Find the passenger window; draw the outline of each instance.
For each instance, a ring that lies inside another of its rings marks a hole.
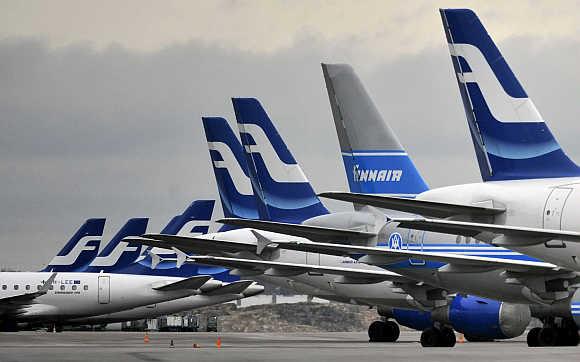
[[[88,290],[88,285],[84,285],[83,289],[86,291]]]
[[[60,288],[60,290],[65,290],[65,285],[61,285]]]
[[[5,290],[7,289],[7,285],[2,285],[2,289]]]
[[[75,286],[74,284],[72,287],[72,290],[76,290],[77,288],[76,284]]]
[[[29,286],[31,285],[26,285],[25,288],[28,292],[29,291],[31,287]]]
[[[18,290],[19,289],[19,285],[14,285],[14,290]]]

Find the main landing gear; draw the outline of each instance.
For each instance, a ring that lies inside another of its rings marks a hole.
[[[543,324],[545,326],[541,328],[537,327],[530,330],[527,336],[527,342],[529,347],[542,347],[565,346],[578,346],[580,339],[578,332],[578,328],[572,320],[568,319],[564,319],[559,327],[552,322]]]
[[[368,327],[369,342],[395,342],[399,338],[400,332],[399,326],[395,322],[387,320],[388,321],[375,321]]]
[[[424,347],[454,347],[456,343],[456,339],[454,331],[448,327],[432,327],[423,331],[421,335],[421,345]]]

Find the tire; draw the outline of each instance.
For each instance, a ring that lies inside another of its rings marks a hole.
[[[387,321],[383,323],[383,341],[386,342],[396,342],[398,339],[400,335],[400,331],[399,327],[395,322],[391,321]]]
[[[440,332],[441,336],[441,347],[454,347],[456,343],[456,337],[454,332],[451,328],[445,327],[443,328],[442,328]]]
[[[422,346],[427,348],[430,347],[436,347],[440,345],[441,337],[441,335],[438,330],[432,327],[427,329],[422,332],[420,341]]]
[[[580,341],[580,337],[578,334],[578,329],[574,326],[566,328],[561,328],[557,329],[557,346],[578,346]]]
[[[539,333],[541,329],[542,328],[537,327],[533,328],[528,332],[527,337],[527,343],[529,347],[539,347],[540,345],[539,338]]]
[[[384,332],[386,328],[386,326],[385,328],[386,323],[382,321],[375,321],[369,326],[368,330],[369,342],[382,342],[384,338]]]
[[[558,334],[556,329],[554,328],[548,327],[546,328],[541,328],[538,334],[538,338],[539,346],[545,347],[549,347],[556,346],[556,345],[558,341]]]

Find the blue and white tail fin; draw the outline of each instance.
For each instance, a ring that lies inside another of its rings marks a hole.
[[[327,214],[328,211],[320,201],[302,170],[295,160],[259,101],[253,98],[232,98],[233,104],[246,157],[250,176],[258,204],[261,219],[293,223],[299,223],[312,217]]]
[[[580,169],[563,151],[538,111],[477,16],[471,9],[441,9],[440,12],[450,51],[451,56],[465,110],[483,181],[580,176]]]
[[[230,218],[259,219],[256,200],[250,181],[248,169],[242,145],[226,120],[220,117],[202,117],[202,120],[208,145],[211,160],[221,202],[224,216]],[[221,231],[232,228],[225,224]]]
[[[189,205],[183,213],[172,218],[166,226],[162,229],[161,234],[175,235],[180,234],[186,235],[193,234],[199,235],[208,233],[209,229],[209,225],[213,212],[215,204],[215,200],[196,200]]]
[[[93,218],[86,221],[76,232],[63,248],[42,271],[51,272],[79,272],[85,270],[88,265],[98,256],[100,243],[104,228],[105,222],[105,218]]]
[[[363,85],[351,66],[346,64],[322,64],[323,71],[343,160],[351,193],[352,192],[389,195],[404,197],[412,197],[428,189],[425,182],[390,127],[383,119]]]
[[[86,270],[88,272],[114,272],[135,262],[141,254],[144,249],[140,244],[122,241],[124,237],[133,236],[139,236],[146,233],[149,218],[133,218],[128,221],[117,233],[93,261]]]

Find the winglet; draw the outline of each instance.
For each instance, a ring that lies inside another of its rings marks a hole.
[[[40,288],[39,292],[45,295],[54,281],[57,275],[57,273],[55,272],[51,274],[51,275]]]
[[[177,258],[176,267],[179,268],[184,264],[188,256],[188,255],[179,249],[174,247],[170,248],[176,253]]]
[[[261,255],[264,249],[274,242],[263,235],[257,231],[253,229],[251,229],[251,231],[256,238],[257,242],[257,246],[256,250],[258,255]]]

